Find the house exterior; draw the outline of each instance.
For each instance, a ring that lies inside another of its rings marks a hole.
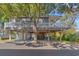
[[[60,21],[60,18],[64,16],[64,14],[59,12],[60,11],[54,11],[56,10],[52,11],[53,12],[49,13],[49,16],[44,16],[36,17],[35,19],[35,23],[32,19],[32,17],[28,17],[24,16],[26,17],[22,16],[24,17],[18,17],[16,20],[15,18],[10,21],[11,22],[5,23],[4,29],[10,32],[14,31],[15,33],[16,31],[16,38],[15,36],[16,40],[21,40],[25,41],[30,40],[41,40],[42,38],[42,40],[46,39],[46,36],[48,41],[50,39],[48,37],[50,36],[49,33],[60,31],[69,29],[72,27],[68,25],[68,26],[65,25],[64,27],[63,22]],[[11,40],[11,35],[10,38]]]

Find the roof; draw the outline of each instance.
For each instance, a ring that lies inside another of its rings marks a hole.
[[[61,15],[61,17],[65,15],[65,14],[55,9],[53,10],[49,13],[49,16],[56,16],[60,17]]]

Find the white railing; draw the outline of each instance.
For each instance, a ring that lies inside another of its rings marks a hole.
[[[10,27],[8,28],[12,27],[10,28],[15,27],[16,27],[15,23],[10,22],[6,22],[5,24],[4,22],[4,28]]]
[[[27,29],[31,27],[32,27],[33,23],[28,23],[16,22],[7,22],[5,23],[4,24],[4,28],[7,29],[5,28],[15,29],[13,28],[18,29],[27,28]]]
[[[26,23],[18,22],[7,22],[5,23],[4,24],[4,28],[8,28],[12,29],[17,28],[15,29],[20,29],[27,28],[25,29],[33,28],[34,23],[32,21],[31,23],[25,22]],[[56,29],[69,28],[71,27],[69,26],[67,26],[59,25],[55,23],[37,23],[36,26],[37,24],[37,28],[41,29],[39,30],[44,29],[44,30],[47,29],[51,29],[49,30]]]

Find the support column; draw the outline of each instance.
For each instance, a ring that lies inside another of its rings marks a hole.
[[[24,34],[24,40],[26,40],[26,31]]]
[[[20,39],[24,40],[25,38],[25,34],[23,30],[21,37],[22,35],[22,38]]]
[[[0,35],[0,39],[1,41],[1,37]]]
[[[51,46],[50,43],[49,33],[47,33],[48,41],[47,45],[50,46]]]
[[[47,33],[48,41],[50,40],[49,35],[49,33]]]
[[[11,31],[9,31],[9,40],[12,40],[11,33]]]
[[[19,35],[17,31],[16,36],[16,40],[19,40]]]

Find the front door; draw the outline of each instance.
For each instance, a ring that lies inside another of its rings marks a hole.
[[[40,40],[45,40],[46,38],[45,37],[45,33],[38,33],[37,35],[37,39]]]

